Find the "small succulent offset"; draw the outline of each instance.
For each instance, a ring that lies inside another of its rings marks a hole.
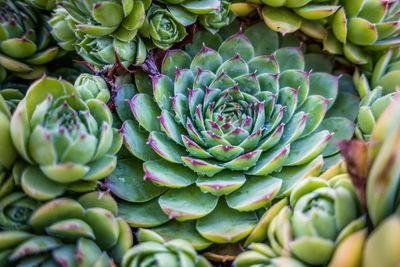
[[[35,79],[40,77],[46,70],[43,65],[53,60],[59,52],[59,48],[51,45],[52,41],[45,17],[38,12],[28,3],[24,1],[12,0],[2,0],[0,3],[0,64],[6,69],[24,79]]]
[[[156,233],[150,230],[140,229],[137,235],[139,244],[129,249],[124,255],[122,263],[122,267],[156,266],[186,267],[211,267],[211,264],[203,257],[198,255],[189,242],[181,239],[176,239],[167,241]]]
[[[35,210],[40,206],[40,202],[27,196],[25,193],[14,190],[15,191],[0,198],[0,229],[5,230],[27,230],[30,228],[29,221],[30,217]]]
[[[82,99],[86,101],[92,99],[97,99],[105,103],[109,102],[110,96],[110,92],[106,83],[103,78],[98,76],[84,73],[79,76],[75,81],[74,86],[79,93]]]
[[[164,9],[157,5],[152,5],[147,12],[145,21],[143,26],[140,31],[143,36],[151,38],[154,45],[162,49],[166,49],[170,47],[175,43],[183,40],[187,33],[183,24],[176,19],[167,9]]]
[[[266,244],[253,243],[250,247],[251,251],[245,252],[236,260],[239,266],[251,266],[251,264],[262,263],[266,264],[268,260],[281,257],[291,257],[309,265],[323,265],[329,262],[338,244],[349,235],[364,228],[366,223],[361,211],[361,207],[348,174],[339,174],[332,177],[323,174],[321,178],[310,177],[297,183],[290,195],[289,201],[285,199],[278,202],[265,213],[259,224],[246,242],[248,244],[262,240],[266,238]],[[328,169],[327,173],[332,171]]]
[[[16,231],[4,231],[0,233],[0,252],[2,266],[16,266],[21,263],[30,266],[79,266],[105,266],[113,266],[120,263],[124,254],[133,244],[132,232],[128,225],[121,219],[116,218],[117,204],[109,194],[100,192],[93,192],[81,196],[78,201],[68,198],[55,199],[40,206],[31,216],[29,223],[33,228],[32,232]]]
[[[121,129],[126,147],[135,156],[143,161],[144,174],[137,170],[130,174],[133,160],[120,160],[117,169],[107,180],[107,185],[115,194],[132,203],[124,203],[120,214],[134,226],[151,227],[160,225],[172,219],[185,223],[203,242],[232,243],[240,240],[250,233],[257,221],[254,211],[266,205],[275,198],[289,193],[295,181],[311,173],[317,175],[322,165],[321,153],[332,135],[329,131],[317,129],[337,95],[338,87],[338,78],[327,73],[315,72],[305,72],[303,55],[298,47],[279,48],[273,55],[255,55],[256,50],[243,33],[239,32],[217,45],[217,51],[204,46],[193,58],[183,50],[170,50],[163,60],[161,74],[152,77],[154,97],[145,93],[136,94],[129,102],[130,108],[124,109],[126,119],[131,111],[134,119],[125,121]],[[175,225],[177,221],[172,221],[153,230],[160,232],[163,227]]]
[[[214,34],[216,33],[222,28],[229,25],[233,20],[235,17],[234,13],[230,10],[230,2],[228,1],[222,0],[221,3],[220,8],[211,12],[207,14],[201,15],[199,16],[199,20],[206,30]]]
[[[116,154],[122,144],[122,137],[112,126],[112,114],[105,103],[96,99],[90,99],[85,102],[80,97],[79,91],[66,81],[43,77],[32,84],[28,90],[24,99],[20,101],[11,119],[10,126],[11,137],[16,150],[19,154],[28,164],[21,177],[21,186],[28,195],[39,200],[48,200],[61,194],[68,188],[75,191],[86,191],[96,185],[96,180],[103,178],[113,171],[116,165]]]

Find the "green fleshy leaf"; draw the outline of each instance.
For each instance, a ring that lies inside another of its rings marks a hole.
[[[111,190],[112,193],[125,200],[135,202],[145,202],[150,200],[162,194],[166,189],[161,187],[156,186],[150,181],[144,179],[145,175],[144,171],[142,169],[142,164],[139,160],[133,159],[119,159],[117,165],[117,166],[113,173],[111,173],[107,179],[106,184],[107,188]]]

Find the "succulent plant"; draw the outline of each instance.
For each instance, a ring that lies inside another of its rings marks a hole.
[[[75,191],[84,191],[93,189],[96,185],[96,180],[103,178],[113,171],[116,165],[116,154],[122,144],[122,137],[112,126],[112,115],[105,103],[96,99],[82,100],[78,91],[68,82],[51,78],[44,77],[32,84],[28,90],[24,99],[20,101],[11,119],[10,126],[11,137],[18,153],[28,164],[22,175],[21,186],[28,195],[39,200],[48,200],[61,194],[68,188]]]
[[[84,73],[79,76],[76,80],[74,86],[78,91],[82,99],[86,101],[90,99],[97,99],[105,103],[107,103],[110,98],[110,92],[106,83],[102,77]]]
[[[167,228],[185,227],[198,239],[192,242],[196,248],[203,248],[213,242],[219,243],[236,242],[250,233],[258,219],[253,211],[266,205],[277,196],[288,195],[295,181],[312,174],[317,176],[323,164],[321,154],[332,134],[327,130],[318,128],[324,120],[325,114],[333,103],[338,91],[338,78],[327,73],[305,72],[303,55],[298,47],[281,48],[269,56],[258,54],[262,49],[254,47],[241,31],[216,46],[217,51],[205,46],[193,58],[183,50],[170,50],[164,58],[160,74],[152,77],[154,97],[144,92],[135,95],[130,91],[119,90],[116,97],[122,100],[129,99],[130,110],[121,100],[119,113],[124,123],[121,129],[127,149],[136,157],[144,161],[143,165],[144,173],[140,169],[140,161],[133,159],[119,160],[116,171],[107,178],[107,185],[114,194],[129,202],[121,204],[120,215],[133,226],[152,227],[157,232],[173,237],[180,234]]]
[[[123,65],[128,66],[132,64],[139,64],[143,63],[146,57],[146,48],[143,42],[139,37],[135,38],[128,42],[122,42],[116,39],[108,37],[97,38],[85,37],[77,46],[78,50],[78,54],[82,56],[84,60],[93,65],[98,69],[105,67],[103,66],[109,67],[113,65],[116,61],[116,55]]]
[[[151,230],[139,229],[138,236],[139,244],[129,249],[124,255],[122,263],[122,267],[133,267],[144,266],[144,265],[157,267],[158,266],[170,266],[183,267],[187,266],[200,267],[211,267],[211,264],[203,257],[198,255],[193,247],[187,241],[180,239],[176,239],[167,241],[159,235]]]
[[[269,257],[292,257],[310,265],[325,265],[331,258],[337,245],[350,234],[364,228],[366,223],[361,211],[361,207],[348,174],[337,174],[330,169],[319,178],[310,177],[297,183],[291,193],[289,200],[284,199],[274,205],[264,214],[256,228],[248,239],[245,244],[257,242],[266,238],[266,244],[260,245],[255,243],[250,247],[258,253],[260,247],[270,253]],[[332,178],[330,174],[336,174]]]
[[[183,24],[174,17],[171,12],[166,9],[164,9],[157,5],[152,5],[147,12],[146,18],[143,26],[140,31],[143,36],[151,38],[154,45],[162,49],[166,49],[171,47],[175,43],[183,40],[187,33]]]
[[[138,64],[143,63],[146,57],[146,47],[140,38],[136,34],[137,29],[130,33],[126,33],[122,30],[125,24],[122,24],[115,34],[119,33],[123,36],[118,37],[110,34],[103,34],[103,31],[99,31],[98,34],[94,34],[86,33],[83,29],[95,32],[97,28],[105,30],[108,28],[97,25],[90,25],[95,28],[88,27],[78,22],[72,13],[71,9],[67,9],[68,4],[64,4],[66,6],[55,9],[53,16],[49,22],[52,26],[52,35],[58,42],[59,46],[68,51],[75,51],[89,63],[100,69],[114,64],[117,56],[120,61],[125,65]],[[137,11],[133,10],[126,19],[134,19],[131,17],[139,16],[136,12],[140,12],[139,8]],[[105,5],[99,5],[104,7],[109,5],[114,6],[121,6],[112,1],[107,1]],[[135,5],[143,6],[143,2],[139,1],[135,1]],[[126,34],[134,34],[131,38],[124,38]],[[131,25],[127,21],[126,25]],[[133,1],[127,1],[132,4]],[[81,2],[77,1],[78,5]],[[139,17],[144,20],[144,17]],[[100,12],[106,12],[104,10]],[[101,16],[101,14],[96,15]]]
[[[202,25],[203,25],[205,29],[214,34],[219,31],[220,28],[227,26],[232,22],[234,18],[234,14],[230,9],[230,2],[228,1],[222,0],[220,8],[216,10],[214,10],[207,14],[201,15],[199,16],[199,20]]]
[[[366,64],[370,60],[368,51],[362,50],[364,46],[371,50],[383,50],[392,47],[398,46],[400,43],[399,28],[400,12],[400,3],[395,0],[383,1],[367,0],[363,0],[355,2],[351,0],[339,0],[341,8],[337,10],[331,21],[333,35],[339,43],[343,43],[343,53],[347,59],[356,64]]]
[[[83,34],[95,37],[99,37],[112,36],[123,42],[128,42],[134,38],[138,30],[143,24],[145,17],[145,10],[151,1],[132,0],[124,1],[103,0],[87,1],[65,0],[62,1],[58,0],[58,4],[62,6],[74,20],[74,31],[75,29]]]
[[[15,0],[2,0],[0,3],[0,65],[22,78],[27,79],[36,79],[45,73],[45,68],[43,65],[53,60],[57,55],[59,51],[58,47],[52,45],[52,39],[49,33],[48,27],[46,24],[46,18],[38,12],[27,2]]]
[[[40,205],[39,201],[32,199],[22,192],[15,191],[5,196],[0,198],[0,229],[5,230],[26,230],[30,228],[29,223],[29,219],[32,214]]]
[[[25,264],[29,266],[40,265],[63,266],[77,266],[78,262],[82,266],[115,266],[113,262],[120,263],[124,254],[133,243],[132,233],[128,225],[122,220],[115,217],[117,212],[117,204],[108,193],[94,192],[82,196],[78,201],[68,198],[55,199],[40,206],[31,216],[30,224],[33,228],[33,232],[29,233],[21,231],[6,231],[0,232],[1,248],[0,246],[1,263],[5,266],[15,266],[19,264]]]

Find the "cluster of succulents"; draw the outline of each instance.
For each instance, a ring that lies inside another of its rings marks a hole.
[[[400,67],[400,0],[73,0],[0,0],[0,266],[148,266],[199,267],[222,266],[251,267],[269,266],[394,267],[400,264]]]
[[[294,32],[298,30],[314,38],[323,42],[324,49],[333,54],[342,55],[350,61],[356,64],[368,64],[371,60],[371,50],[385,50],[391,47],[397,47],[400,43],[399,18],[400,20],[400,3],[396,0],[381,1],[371,0],[304,0],[299,1],[285,0],[248,0],[246,1],[238,1],[234,4],[232,9],[237,15],[245,16],[254,10],[254,4],[259,9],[263,19],[270,28],[283,34]],[[247,9],[247,13],[242,11]]]

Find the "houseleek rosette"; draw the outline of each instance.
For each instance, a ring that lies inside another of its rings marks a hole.
[[[221,2],[220,8],[209,13],[204,15],[200,15],[199,18],[200,23],[204,26],[205,29],[214,34],[221,28],[227,26],[232,22],[234,18],[234,14],[233,13],[230,9],[230,2],[223,0]]]
[[[106,83],[102,77],[98,76],[84,73],[79,76],[75,81],[74,86],[78,91],[82,99],[86,101],[90,99],[97,99],[105,103],[107,103],[110,97],[110,92]]]
[[[27,2],[14,0],[2,0],[0,3],[0,64],[6,69],[25,79],[36,79],[45,73],[45,69],[43,65],[53,60],[58,55],[59,47],[51,46],[52,40],[46,22],[46,18],[44,17]]]
[[[121,262],[124,253],[132,246],[133,240],[130,228],[123,220],[116,218],[117,204],[108,193],[93,192],[82,196],[78,201],[68,198],[55,199],[42,205],[31,215],[30,224],[33,228],[32,232],[16,231],[4,231],[0,233],[1,246],[0,251],[1,259],[5,266],[15,266],[19,264],[25,264],[29,266],[79,266],[113,266]]]
[[[197,248],[203,248],[213,242],[221,243],[236,242],[250,233],[258,219],[253,211],[266,205],[277,196],[288,195],[295,181],[311,174],[317,175],[322,166],[322,152],[332,134],[328,130],[318,129],[327,111],[333,103],[338,91],[338,78],[326,73],[314,72],[305,72],[303,55],[298,47],[281,48],[272,55],[256,55],[254,47],[244,33],[240,32],[221,43],[217,51],[205,46],[192,58],[183,50],[170,50],[164,58],[160,74],[152,77],[154,97],[148,94],[119,91],[116,98],[130,98],[128,107],[121,105],[117,111],[124,122],[121,129],[126,147],[136,157],[144,161],[143,166],[144,172],[140,170],[140,162],[130,159],[120,160],[116,170],[107,180],[107,186],[117,195],[126,201],[121,204],[120,215],[133,226],[148,227],[160,226],[153,229],[167,236],[179,235],[178,228],[183,227],[193,234],[192,244]]]
[[[195,267],[211,267],[211,264],[203,257],[198,255],[189,242],[181,239],[176,239],[167,241],[155,232],[148,230],[140,229],[137,236],[140,243],[137,245],[131,248],[125,253],[122,263],[122,267],[136,267],[145,265],[152,266],[166,266],[187,267],[191,266]]]
[[[157,5],[152,5],[147,12],[145,22],[143,26],[140,31],[143,36],[151,38],[154,45],[162,49],[166,49],[171,47],[175,43],[183,40],[186,35],[186,31],[184,25],[176,18],[166,9],[164,9]]]
[[[44,77],[31,85],[24,98],[18,105],[11,119],[10,128],[12,140],[20,156],[29,164],[23,173],[21,183],[23,189],[29,196],[41,200],[47,200],[63,193],[67,188],[77,191],[85,191],[95,186],[97,180],[106,176],[112,172],[116,165],[116,155],[122,143],[122,139],[119,133],[112,126],[112,114],[105,103],[96,99],[90,99],[85,102],[81,99],[77,90],[68,82],[51,78]]]
[[[250,245],[251,250],[240,255],[236,261],[236,266],[251,266],[255,264],[266,263],[276,258],[289,257],[308,265],[323,265],[328,263],[337,247],[347,236],[364,228],[366,223],[361,211],[361,207],[348,174],[341,174],[335,175],[331,178],[324,173],[320,178],[311,177],[297,183],[291,193],[289,199],[284,199],[272,206],[262,217],[259,224],[245,243]],[[266,238],[265,243],[252,243],[261,241]],[[300,264],[292,266],[304,266]]]
[[[29,220],[32,213],[40,206],[40,202],[29,197],[22,192],[15,191],[0,198],[0,229],[5,230],[26,230],[30,228],[29,224]]]

